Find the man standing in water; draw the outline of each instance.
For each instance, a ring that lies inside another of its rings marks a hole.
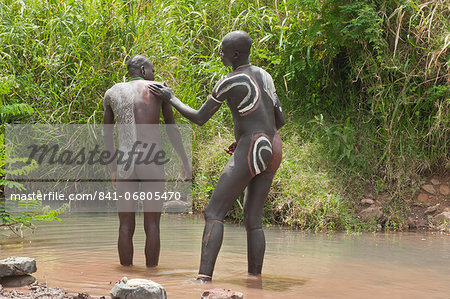
[[[194,110],[180,101],[168,86],[158,83],[149,84],[150,91],[168,101],[184,116],[198,125],[203,125],[218,109],[226,99],[232,114],[234,123],[234,133],[237,145],[221,176],[220,177],[204,214],[206,222],[203,234],[201,259],[198,280],[211,281],[217,256],[221,246],[223,237],[223,221],[226,214],[240,194],[247,187],[244,202],[244,221],[247,233],[248,259],[248,273],[252,275],[260,275],[262,267],[265,249],[265,240],[261,222],[264,205],[275,173],[281,163],[282,151],[282,144],[278,131],[284,124],[284,116],[271,76],[264,70],[249,63],[249,56],[252,43],[250,36],[245,31],[235,31],[226,35],[222,41],[221,59],[224,65],[232,67],[233,72],[223,77],[215,86],[212,93],[199,110]]]
[[[140,190],[144,194],[155,194],[155,192],[164,192],[164,166],[153,163],[137,163],[138,157],[147,157],[156,151],[160,150],[161,138],[159,127],[160,112],[162,111],[163,116],[169,138],[183,162],[184,175],[189,176],[190,166],[184,149],[182,145],[180,132],[175,124],[171,105],[149,92],[147,85],[154,80],[154,65],[147,57],[136,55],[129,59],[127,65],[128,73],[131,78],[129,82],[116,84],[105,93],[104,100],[104,141],[106,150],[113,154],[114,150],[113,131],[114,123],[118,123],[119,150],[124,153],[125,159],[133,159],[129,166],[124,163],[117,165],[116,161],[111,165],[113,188],[117,188],[119,200],[118,204],[120,225],[119,230],[118,247],[120,263],[125,266],[131,266],[133,259],[133,244],[132,239],[135,228],[134,194]],[[145,200],[144,205],[144,227],[146,235],[145,252],[147,267],[153,267],[158,265],[160,246],[160,231],[159,226],[163,200],[155,201]]]

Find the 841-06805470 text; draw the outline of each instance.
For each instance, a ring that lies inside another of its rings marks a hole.
[[[43,201],[93,201],[97,200],[102,201],[108,201],[127,200],[142,201],[146,200],[153,201],[162,201],[181,200],[181,192],[176,192],[166,191],[162,192],[158,191],[150,192],[126,192],[122,193],[114,192],[102,192],[96,191],[92,193],[72,193],[66,194],[62,192],[49,192],[43,193],[39,192],[25,193],[19,193],[11,194],[11,200],[16,201],[34,200]]]

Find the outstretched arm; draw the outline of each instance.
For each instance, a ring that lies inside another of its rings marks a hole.
[[[264,71],[265,76],[263,76],[265,83],[264,89],[269,95],[273,102],[274,108],[275,125],[277,130],[279,130],[283,125],[284,127],[285,121],[284,114],[281,105],[281,103],[277,95],[274,83],[272,78],[270,74]]]
[[[219,108],[221,104],[220,102],[216,101],[210,96],[200,109],[196,110],[181,102],[174,94],[171,88],[165,84],[157,83],[152,83],[148,86],[150,91],[164,100],[167,101],[181,113],[185,117],[196,124],[201,126],[209,120],[215,113]]]
[[[171,105],[168,102],[164,101],[162,105],[162,111],[164,119],[165,124],[169,124],[166,127],[166,131],[170,140],[176,151],[182,161],[183,165],[184,174],[183,176],[187,179],[191,179],[192,173],[191,167],[182,142],[182,138],[179,130],[175,122]]]

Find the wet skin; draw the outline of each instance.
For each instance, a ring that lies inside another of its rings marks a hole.
[[[232,113],[234,125],[234,130],[237,146],[221,175],[215,188],[204,214],[206,222],[203,235],[201,260],[198,279],[204,281],[211,281],[215,264],[223,239],[223,220],[227,212],[242,192],[246,189],[244,201],[244,221],[247,233],[248,263],[248,272],[252,275],[261,275],[265,246],[265,241],[261,222],[263,209],[274,175],[281,161],[281,140],[278,134],[278,129],[284,125],[284,115],[282,111],[280,102],[275,92],[272,79],[265,71],[249,64],[248,57],[251,45],[251,41],[246,33],[238,31],[227,34],[222,41],[222,48],[221,59],[225,66],[231,66],[234,70],[218,82],[207,100],[199,110],[194,110],[180,101],[169,87],[159,83],[150,83],[149,88],[152,92],[171,104],[184,116],[198,125],[203,125],[218,109],[225,100]]]

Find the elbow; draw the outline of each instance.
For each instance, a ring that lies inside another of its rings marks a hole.
[[[192,119],[192,123],[193,122],[199,126],[203,126],[207,121],[208,119],[204,117],[202,117],[199,115],[198,115]]]
[[[198,119],[193,121],[193,122],[199,126],[203,126],[206,122],[205,120]]]
[[[183,114],[188,120],[197,125],[202,126],[204,125],[209,118],[202,114],[197,111],[195,111],[195,112],[187,114]]]

